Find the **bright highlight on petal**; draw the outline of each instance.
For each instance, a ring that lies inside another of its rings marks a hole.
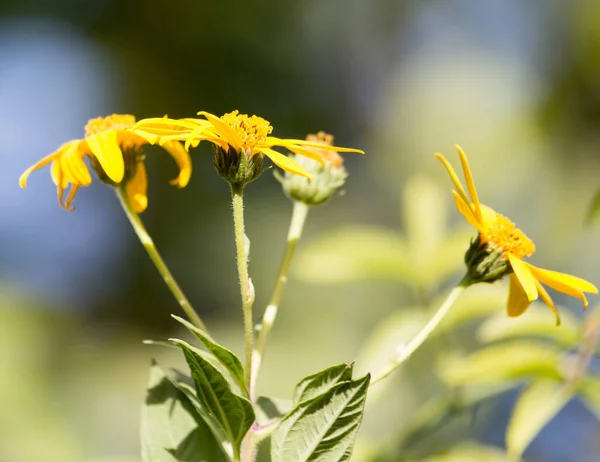
[[[85,139],[73,140],[64,144],[55,152],[47,156],[26,170],[19,179],[19,183],[22,188],[27,187],[27,180],[31,172],[51,163],[51,177],[57,188],[58,201],[66,210],[72,210],[71,204],[81,186],[91,185],[92,177],[89,170],[90,166],[95,170],[101,180],[113,186],[124,182],[136,211],[141,212],[147,207],[146,185],[147,181],[142,146],[150,140],[155,142],[159,136],[143,133],[134,133],[130,130],[135,124],[135,117],[131,115],[114,114],[89,120],[85,128]],[[181,188],[187,185],[190,179],[192,167],[189,155],[178,141],[167,141],[164,147],[175,160],[180,170],[179,175],[172,183]],[[175,132],[172,128],[162,127],[163,132],[171,134]],[[181,125],[197,126],[191,122],[182,121]],[[65,190],[70,187],[66,199]]]
[[[511,272],[507,310],[509,316],[519,316],[526,310],[530,303],[540,297],[556,316],[558,325],[560,321],[559,314],[550,296],[542,285],[542,283],[555,290],[582,300],[585,309],[588,303],[584,292],[597,294],[598,290],[594,285],[585,280],[571,275],[538,268],[522,260],[532,255],[536,249],[532,241],[507,218],[480,202],[466,155],[459,146],[455,146],[458,152],[467,186],[468,196],[458,176],[446,158],[440,154],[435,154],[436,158],[441,161],[447,171],[456,190],[452,191],[458,210],[479,233],[479,238],[467,252],[478,256],[472,260],[478,265],[482,263],[479,258],[501,258],[508,262],[509,266],[501,266],[500,273],[491,273],[492,280],[496,280]],[[478,273],[480,267],[469,268],[469,275]],[[482,280],[491,281],[482,277],[474,282]],[[484,254],[477,254],[483,248]],[[494,262],[490,260],[490,268]]]

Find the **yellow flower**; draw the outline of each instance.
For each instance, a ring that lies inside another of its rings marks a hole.
[[[290,158],[274,150],[273,147],[283,147],[296,154],[308,157],[315,160],[324,165],[325,161],[319,151],[355,152],[365,153],[361,150],[324,145],[316,141],[312,141],[292,139],[282,139],[270,136],[273,128],[268,121],[255,115],[251,116],[240,114],[237,110],[219,117],[203,111],[197,113],[205,118],[199,119],[190,118],[177,120],[165,118],[153,118],[140,120],[135,126],[133,131],[152,143],[177,140],[186,142],[186,148],[195,147],[202,141],[208,141],[221,149],[227,154],[232,149],[239,155],[243,154],[251,158],[255,156],[267,156],[277,166],[290,173],[312,178],[312,175]],[[317,152],[309,148],[318,148]]]
[[[129,198],[138,214],[147,208],[147,179],[142,146],[147,143],[145,139],[128,130],[135,125],[135,116],[114,114],[109,116],[89,120],[85,128],[85,138],[66,142],[56,151],[42,159],[24,172],[19,179],[20,187],[25,188],[30,173],[52,162],[51,176],[57,188],[59,202],[66,210],[72,210],[71,204],[80,186],[89,186],[92,181],[88,166],[83,160],[87,158],[102,181],[114,185],[124,183]],[[163,144],[163,148],[174,158],[180,170],[178,177],[170,182],[180,188],[186,186],[191,176],[191,162],[188,154],[182,145],[174,140]],[[66,199],[63,193],[69,189]]]
[[[559,325],[560,319],[556,307],[542,283],[560,292],[577,298],[583,301],[584,309],[588,304],[584,292],[597,294],[598,290],[594,285],[580,278],[571,275],[539,268],[525,261],[524,258],[532,255],[535,251],[535,244],[507,218],[488,207],[480,203],[466,156],[460,147],[456,146],[459,153],[463,171],[469,194],[468,196],[453,168],[442,154],[434,154],[444,165],[456,189],[452,191],[458,210],[479,233],[481,243],[498,252],[509,264],[511,269],[507,310],[509,316],[519,316],[526,310],[530,303],[540,297],[554,313]]]

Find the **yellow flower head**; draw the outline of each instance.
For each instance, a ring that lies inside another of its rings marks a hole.
[[[165,118],[154,118],[140,120],[132,130],[151,143],[162,143],[174,140],[185,141],[186,148],[195,147],[202,141],[207,141],[214,144],[226,154],[233,150],[239,156],[244,155],[250,158],[257,156],[266,156],[271,159],[273,163],[287,172],[311,178],[313,176],[296,162],[272,148],[277,147],[283,147],[296,154],[308,157],[315,160],[324,165],[325,161],[321,152],[352,152],[365,153],[359,149],[342,148],[324,144],[317,141],[290,139],[282,139],[270,136],[273,129],[269,122],[260,117],[241,114],[236,110],[221,117],[202,111],[197,114],[205,119],[183,119],[177,120]],[[314,150],[309,148],[319,148]]]
[[[70,141],[62,145],[58,150],[47,156],[26,170],[19,179],[20,187],[25,188],[30,173],[52,162],[51,176],[57,188],[59,202],[66,210],[72,210],[71,204],[79,188],[91,184],[92,178],[84,159],[88,159],[101,180],[112,185],[124,183],[130,200],[138,214],[147,208],[147,178],[142,147],[147,141],[129,130],[135,123],[135,116],[115,114],[89,120],[86,126],[84,139]],[[175,141],[170,141],[163,144],[164,149],[171,154],[177,163],[180,170],[178,177],[170,183],[182,188],[188,184],[191,174],[191,162],[188,154],[181,144]],[[63,193],[69,189],[66,199]]]
[[[456,146],[459,153],[469,195],[468,196],[453,168],[442,154],[434,154],[444,165],[455,187],[452,191],[458,210],[478,232],[480,242],[499,254],[509,265],[511,270],[507,310],[509,316],[519,316],[526,310],[530,303],[540,297],[554,313],[559,325],[560,319],[557,309],[542,283],[558,291],[583,300],[584,309],[588,304],[584,292],[597,294],[598,290],[594,285],[580,278],[571,275],[538,268],[522,259],[533,254],[536,249],[532,241],[507,218],[488,207],[480,203],[466,156],[460,147]]]

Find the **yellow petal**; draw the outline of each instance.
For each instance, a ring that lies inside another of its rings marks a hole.
[[[208,119],[211,123],[215,130],[218,135],[222,138],[230,145],[237,150],[241,147],[242,141],[238,133],[231,126],[226,123],[220,118],[214,115],[204,111],[202,111],[197,114],[202,115]]]
[[[137,165],[135,176],[126,184],[126,192],[130,201],[131,202],[136,213],[141,213],[146,209],[148,204],[147,193],[147,174],[144,162],[139,162]]]
[[[534,276],[542,283],[558,291],[582,300],[585,308],[589,304],[583,292],[598,293],[597,288],[592,284],[580,278],[567,274],[549,270],[538,268],[530,264],[527,264]]]
[[[288,147],[290,145],[299,145],[313,147],[324,150],[334,151],[341,152],[354,152],[364,154],[364,151],[358,149],[352,148],[347,148],[341,147],[303,140],[291,139],[280,139],[276,137],[268,136],[265,145],[269,146],[281,146]]]
[[[68,195],[63,204],[61,204],[65,209],[69,211],[73,211],[74,209],[71,205],[71,204],[74,199],[79,188],[79,186],[74,184],[75,185],[72,185],[69,191]],[[61,192],[60,199],[62,199],[62,194]]]
[[[464,189],[456,173],[451,165],[448,161],[443,155],[439,153],[435,153],[435,157],[442,162],[448,173],[460,197],[465,204],[470,204],[470,201],[466,194]]]
[[[538,291],[536,285],[536,280],[526,263],[509,253],[508,258],[515,275],[520,283],[530,302],[536,300],[538,297]]]
[[[557,326],[561,324],[560,316],[558,311],[549,295],[542,285],[536,280],[536,286],[539,294],[541,298],[551,310],[555,314],[556,320],[556,324]]]
[[[312,180],[313,176],[309,173],[302,167],[288,157],[280,153],[268,148],[262,148],[258,151],[271,159],[275,165],[290,173],[299,175],[304,176]]]
[[[180,172],[177,178],[171,181],[171,184],[175,185],[180,188],[186,187],[190,179],[192,171],[192,166],[191,159],[188,153],[180,143],[176,141],[172,141],[163,144],[162,146],[173,158],[176,162],[180,170]]]
[[[81,185],[86,186],[92,183],[92,179],[87,166],[83,160],[79,151],[79,144],[73,144],[64,152],[60,159],[62,169],[67,180],[75,185]]]
[[[116,130],[106,130],[87,137],[86,142],[89,149],[99,162],[103,170],[110,179],[116,183],[120,183],[124,175],[124,164],[123,155],[118,143]]]
[[[454,145],[459,154],[468,190],[475,209],[475,214],[477,218],[481,223],[482,220],[482,214],[479,200],[477,192],[475,187],[474,182],[467,158],[463,150],[458,145]]]
[[[509,317],[516,317],[521,315],[528,307],[531,303],[521,284],[515,274],[511,274],[509,278],[509,292],[507,304],[507,312]]]
[[[318,151],[294,145],[282,144],[281,146],[285,147],[292,152],[296,154],[304,156],[314,160],[318,162],[322,165],[325,165],[326,163],[322,155]]]
[[[485,205],[480,203],[480,207],[482,218],[482,223],[484,228],[487,229],[490,223],[491,223],[495,221],[498,214],[491,208]]]
[[[464,217],[478,232],[483,233],[484,231],[483,227],[477,220],[471,207],[468,206],[457,192],[453,190],[452,193],[454,197],[457,207],[459,211]]]
[[[19,184],[21,188],[26,188],[26,183],[29,175],[34,171],[48,164],[52,161],[60,157],[64,151],[74,144],[78,144],[80,140],[73,140],[62,145],[58,150],[43,158],[35,164],[27,169],[19,178]]]
[[[60,184],[63,189],[68,186],[68,181],[65,177],[63,172],[61,166],[60,158],[58,158],[53,161],[51,168],[51,177],[55,185],[59,186]]]

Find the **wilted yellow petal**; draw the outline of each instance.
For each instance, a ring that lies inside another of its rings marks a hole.
[[[190,179],[192,171],[192,165],[190,155],[178,141],[169,141],[161,145],[173,158],[176,162],[180,170],[180,172],[177,178],[171,181],[171,184],[175,185],[180,188],[186,187]]]
[[[519,259],[508,253],[508,258],[515,275],[520,283],[527,296],[527,297],[530,302],[538,298],[538,293],[536,285],[536,280],[526,263]]]
[[[21,188],[26,188],[26,183],[29,175],[34,171],[48,164],[52,161],[59,158],[65,150],[71,147],[71,146],[79,143],[79,140],[73,140],[62,145],[58,150],[43,158],[35,164],[27,169],[19,178],[19,184]]]
[[[511,274],[509,278],[509,292],[507,304],[507,310],[508,316],[515,317],[520,316],[527,308],[531,303],[521,284],[515,274]]]
[[[146,209],[148,204],[147,193],[147,174],[145,166],[143,162],[139,162],[134,176],[126,185],[126,193],[136,213],[141,213]]]
[[[103,170],[110,179],[116,183],[120,183],[124,175],[124,164],[123,155],[118,143],[117,134],[116,130],[107,130],[99,132],[88,137],[85,140],[90,151],[99,162]]]
[[[75,185],[81,185],[86,186],[92,183],[92,179],[87,166],[80,155],[79,148],[79,143],[69,146],[60,158],[61,166],[67,180]]]

